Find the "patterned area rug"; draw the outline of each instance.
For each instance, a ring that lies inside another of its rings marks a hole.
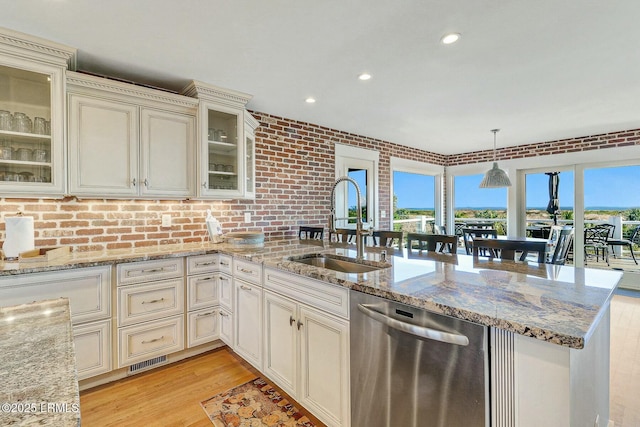
[[[261,378],[257,378],[248,382],[201,402],[203,408],[215,427],[316,427],[313,423],[294,406],[279,394],[271,385]]]

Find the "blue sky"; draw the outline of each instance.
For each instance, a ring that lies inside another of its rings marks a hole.
[[[640,166],[628,166],[624,167],[589,169],[585,170],[585,207],[640,207],[640,193],[637,189],[637,183],[640,178]],[[398,199],[398,208],[410,207],[434,209],[434,177],[398,172],[394,172],[394,192]],[[496,189],[480,189],[479,185],[484,175],[455,177],[455,206],[460,208],[465,207],[507,207],[507,192],[506,188]],[[526,206],[532,208],[546,208],[549,199],[548,192],[548,176],[543,173],[527,174],[527,195]],[[561,207],[572,207],[574,196],[574,177],[572,171],[560,172],[559,198]]]

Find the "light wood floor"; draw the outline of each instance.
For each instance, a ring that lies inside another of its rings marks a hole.
[[[637,293],[637,297],[615,295],[611,304],[611,354],[610,363],[611,367],[610,388],[611,403],[610,408],[610,417],[616,427],[640,427],[640,293]],[[627,295],[633,295],[629,291]]]
[[[217,350],[106,385],[81,392],[82,427],[105,426],[195,426],[212,427],[199,402],[259,376],[257,371],[227,348],[227,346]],[[611,355],[610,416],[616,427],[640,427],[640,292],[637,297],[618,295],[614,296],[611,307]],[[318,420],[312,419],[319,426],[323,426]],[[626,295],[635,295],[629,291]]]
[[[200,405],[202,401],[261,375],[253,367],[225,347],[216,350],[105,385],[81,392],[80,396],[82,427],[105,427],[112,426],[213,427]],[[319,427],[325,426],[313,417],[308,417]],[[295,406],[302,408],[291,399]],[[288,399],[287,395],[279,390]]]

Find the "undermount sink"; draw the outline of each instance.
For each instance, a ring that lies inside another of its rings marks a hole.
[[[294,257],[290,258],[290,261],[292,261],[304,264],[328,269],[339,272],[350,273],[364,273],[378,270],[389,267],[392,265],[387,263],[370,261],[366,263],[357,260],[353,258],[341,257],[336,257],[325,254],[312,254],[300,258]]]

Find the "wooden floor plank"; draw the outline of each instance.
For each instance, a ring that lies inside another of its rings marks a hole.
[[[261,375],[258,371],[226,347],[219,349],[108,384],[84,391],[80,393],[82,427],[141,426],[211,427],[212,425],[201,406],[200,402]],[[280,393],[300,408],[300,405],[276,387]],[[312,416],[308,417],[319,427],[325,426]]]

